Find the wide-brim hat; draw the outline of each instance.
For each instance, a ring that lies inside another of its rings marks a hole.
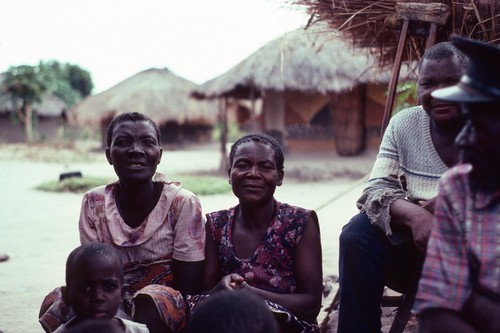
[[[500,48],[476,40],[460,37],[452,37],[452,43],[468,57],[470,61],[465,73],[461,78],[460,82],[453,86],[436,90],[432,92],[432,96],[438,99],[454,102],[474,103],[479,102],[487,102],[500,101]]]

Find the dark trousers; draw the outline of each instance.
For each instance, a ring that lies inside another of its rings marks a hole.
[[[360,333],[365,332],[370,333],[381,332],[381,301],[385,285],[399,292],[404,292],[415,274],[421,270],[422,257],[417,252],[411,239],[407,242],[396,246],[392,245],[385,233],[379,228],[372,225],[364,213],[360,213],[352,218],[350,222],[343,228],[340,238],[339,270],[340,288],[340,296],[338,326],[338,333]]]

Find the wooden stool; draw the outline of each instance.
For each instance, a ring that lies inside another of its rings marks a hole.
[[[411,316],[411,312],[417,289],[420,276],[420,272],[419,272],[413,276],[409,286],[405,293],[397,296],[383,295],[381,303],[381,307],[396,307],[398,308],[390,329],[388,333],[402,333],[404,330]],[[338,310],[340,294],[340,287],[339,287],[330,306],[325,310],[329,313],[334,310]],[[323,333],[328,320],[328,316],[325,322],[321,323],[321,330]]]

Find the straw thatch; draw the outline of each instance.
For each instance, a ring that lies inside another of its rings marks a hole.
[[[220,76],[204,83],[199,88],[195,90],[193,95],[199,98],[233,97],[238,98],[247,98],[258,97],[261,92],[266,90],[283,91],[295,91],[307,93],[319,93],[324,94],[349,90],[360,83],[388,83],[391,72],[380,70],[374,57],[366,50],[356,50],[351,43],[346,42],[326,25],[316,24],[307,29],[301,28],[290,32],[268,43],[231,69]]]
[[[311,16],[311,22],[323,21],[352,39],[353,43],[360,47],[372,47],[382,65],[393,62],[397,51],[399,37],[398,33],[403,19],[408,19],[410,23],[410,40],[404,45],[403,60],[412,61],[419,60],[425,49],[425,37],[429,31],[431,21],[437,24],[436,42],[449,40],[451,35],[460,35],[495,44],[500,44],[500,0],[428,0],[414,1],[381,0],[377,1],[371,0],[292,0],[295,4],[305,5]]]
[[[62,117],[68,108],[67,104],[60,98],[52,94],[48,93],[43,95],[41,99],[41,102],[37,102],[32,105],[33,112],[39,116],[50,118]],[[17,102],[18,106],[14,109],[14,104],[12,98],[7,94],[2,94],[0,97],[0,113],[12,113],[21,108],[22,102],[20,99]]]
[[[215,123],[217,115],[217,108],[215,104],[208,102],[203,102],[190,97],[190,92],[197,87],[195,83],[180,77],[165,69],[150,69],[141,72],[127,79],[107,90],[98,94],[87,97],[75,106],[71,111],[71,119],[78,124],[96,127],[105,123],[115,115],[127,112],[140,112],[149,117],[160,126],[168,122],[174,122],[180,125],[211,126]]]

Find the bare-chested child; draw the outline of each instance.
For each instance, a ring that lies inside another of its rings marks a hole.
[[[61,325],[54,333],[62,333],[86,321],[96,319],[107,319],[122,332],[131,333],[149,333],[146,325],[127,320],[116,316],[121,302],[124,271],[121,255],[113,246],[103,243],[95,242],[82,245],[73,250],[68,257],[66,265],[66,285],[62,290],[64,302],[71,306],[75,316],[65,324]]]

